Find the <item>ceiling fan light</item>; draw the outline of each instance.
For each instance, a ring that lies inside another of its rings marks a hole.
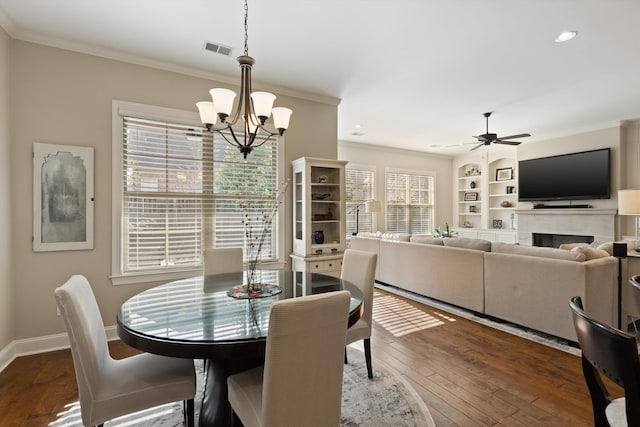
[[[196,103],[197,107],[199,111],[201,122],[204,124],[212,124],[210,125],[216,124],[217,120],[217,113],[214,107],[214,103],[209,101],[201,101]]]
[[[276,98],[276,96],[268,92],[261,92],[260,91],[251,93],[251,98],[253,102],[253,106],[254,110],[256,116],[260,118],[262,123],[271,115],[273,104]]]
[[[231,90],[223,88],[214,88],[209,91],[216,109],[217,113],[225,115],[225,117],[230,115],[233,108],[233,103],[236,96],[235,92]]]
[[[565,31],[561,33],[555,38],[555,42],[560,43],[568,41],[576,37],[578,33],[576,32],[578,31]]]
[[[281,107],[275,107],[272,111],[274,123],[275,128],[281,131],[281,133],[288,128],[290,119],[292,113],[292,109]]]

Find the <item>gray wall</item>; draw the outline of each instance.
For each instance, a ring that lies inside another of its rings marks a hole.
[[[192,111],[196,111],[195,102],[207,99],[210,87],[229,85],[204,79],[11,39],[12,54],[11,71],[12,142],[11,146],[12,190],[11,208],[13,236],[13,279],[11,287],[6,285],[4,269],[0,268],[0,304],[12,304],[15,308],[15,323],[2,321],[0,348],[12,339],[25,339],[64,332],[62,319],[57,315],[52,291],[72,274],[84,274],[92,284],[106,325],[114,325],[116,310],[125,299],[151,284],[113,286],[109,278],[111,263],[111,107],[113,99]],[[32,142],[92,146],[95,150],[95,243],[94,250],[33,253],[32,248]],[[286,164],[303,155],[335,159],[337,155],[337,103],[323,103],[279,95],[276,103],[294,110],[290,128],[286,134]],[[0,231],[9,227],[4,202],[0,211]],[[292,250],[291,230],[286,227],[285,252],[287,256]],[[292,224],[290,194],[284,209],[288,224]],[[4,254],[8,245],[5,239],[0,239],[2,257],[0,265],[7,264]],[[4,134],[0,134],[0,151],[6,151],[8,144]],[[0,106],[0,121],[4,116],[2,99]],[[8,182],[9,176],[0,179],[0,186]],[[0,317],[10,311],[0,309]],[[0,155],[0,163],[8,157]],[[4,174],[4,168],[0,164],[0,174]],[[8,43],[5,37],[2,46]]]
[[[11,278],[11,252],[12,243],[10,199],[11,189],[11,177],[10,148],[11,135],[10,126],[10,76],[9,69],[11,50],[11,41],[7,34],[0,27],[0,193],[1,197],[0,206],[0,350],[10,343],[14,338],[14,323],[13,284]]]

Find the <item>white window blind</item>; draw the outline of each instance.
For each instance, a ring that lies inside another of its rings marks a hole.
[[[346,227],[347,235],[358,232],[373,232],[373,228],[372,213],[365,213],[365,202],[369,201],[373,199],[374,191],[375,171],[369,170],[359,169],[346,167],[345,171],[347,215],[346,213]]]
[[[167,270],[201,266],[201,253],[205,247],[242,247],[244,243],[244,228],[242,222],[242,205],[250,218],[259,217],[267,206],[271,204],[277,190],[277,143],[271,141],[254,150],[245,162],[237,148],[229,144],[221,137],[191,126],[125,116],[123,120],[122,259],[122,273]],[[277,257],[275,252],[276,220],[269,229],[262,253],[262,260],[269,261]]]
[[[433,229],[433,202],[434,198],[433,189],[433,177],[428,175],[393,172],[386,172],[386,188],[387,196],[386,205],[387,221],[386,228],[388,232],[400,232],[416,234],[421,233],[430,233]]]

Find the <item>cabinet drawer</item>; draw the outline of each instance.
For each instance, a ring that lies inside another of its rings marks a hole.
[[[317,261],[313,261],[309,262],[309,272],[316,272],[320,273],[325,272],[340,271],[342,266],[342,259],[335,259],[337,260]]]

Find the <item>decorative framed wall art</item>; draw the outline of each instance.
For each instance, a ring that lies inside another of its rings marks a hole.
[[[513,168],[499,168],[497,169],[496,170],[496,181],[503,181],[512,180],[513,178]]]
[[[80,250],[93,249],[94,181],[94,148],[87,147],[40,143],[34,142],[33,147],[33,248],[34,252],[49,251]]]
[[[478,199],[478,193],[476,192],[465,192],[464,195],[464,201],[477,201]]]

